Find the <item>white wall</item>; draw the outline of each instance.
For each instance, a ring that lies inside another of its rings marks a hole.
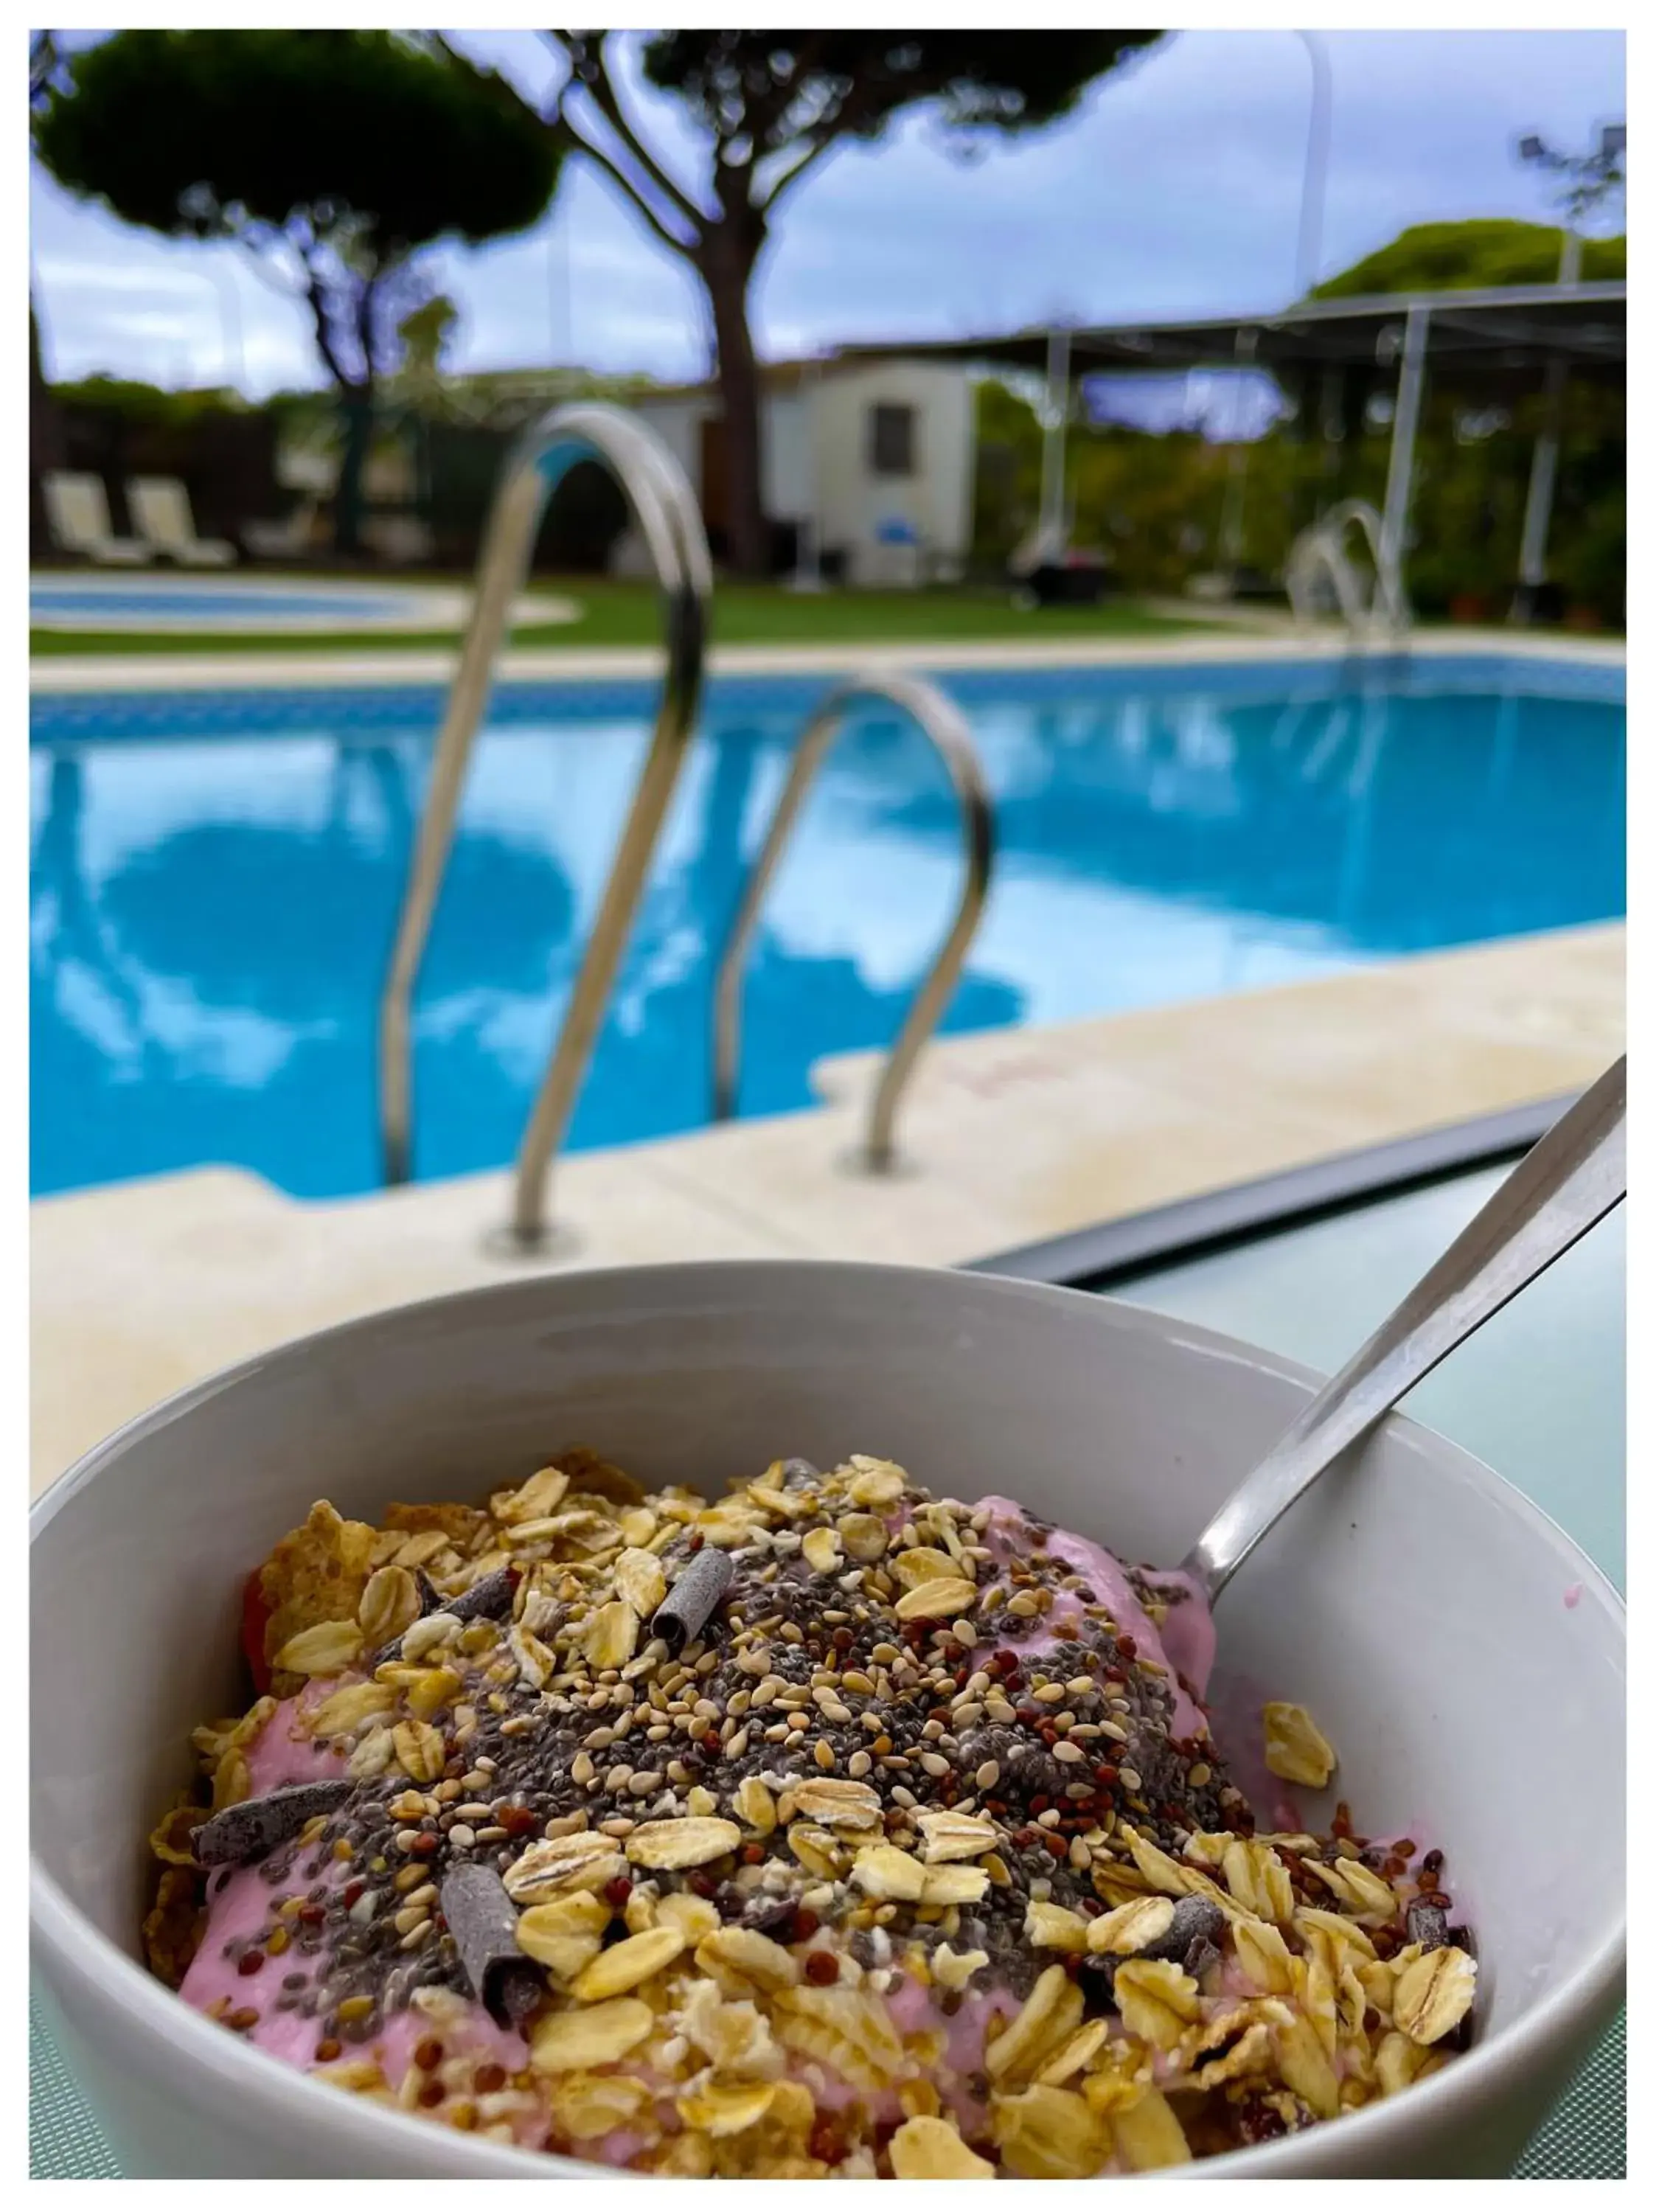
[[[695,496],[701,500],[702,474],[701,423],[713,408],[708,395],[694,393],[634,401],[631,410],[663,441],[684,470]],[[636,526],[631,521],[612,550],[609,572],[620,577],[650,578],[656,574],[647,549]]]
[[[848,582],[868,585],[909,583],[915,574],[915,557],[878,542],[877,532],[884,520],[901,518],[916,531],[937,574],[959,574],[970,543],[974,428],[973,392],[966,369],[950,365],[896,360],[846,368],[829,366],[802,386],[766,395],[763,402],[763,495],[767,514],[780,521],[811,520],[818,549],[845,553]],[[698,498],[702,496],[702,423],[719,404],[711,392],[635,402],[638,413],[678,458]],[[870,465],[870,410],[878,404],[911,407],[914,412],[914,473],[904,477],[875,476]],[[643,545],[631,527],[612,556],[615,574],[641,575],[650,572]]]
[[[682,465],[696,494],[701,490],[701,422],[712,411],[710,400],[702,393],[635,400],[630,407],[665,443]]]
[[[763,495],[768,515],[780,521],[799,521],[808,511],[811,491],[811,462],[809,404],[799,390],[769,394],[763,402]]]
[[[899,518],[911,525],[945,574],[960,568],[970,541],[973,449],[973,395],[966,371],[952,365],[896,361],[824,372],[813,392],[817,534],[822,549],[847,552],[848,581],[870,584],[907,580],[904,557],[878,543],[876,531],[883,521]],[[914,474],[905,477],[876,476],[870,466],[870,411],[877,404],[907,406],[914,410]]]

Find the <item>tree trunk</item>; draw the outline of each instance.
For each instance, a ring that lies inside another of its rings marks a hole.
[[[363,474],[371,447],[374,423],[374,394],[373,386],[347,386],[341,394],[343,439],[335,500],[334,551],[342,557],[353,557],[360,551]]]
[[[717,345],[719,386],[725,422],[730,532],[728,566],[738,576],[763,579],[769,569],[769,534],[763,501],[761,399],[759,376],[749,323],[748,293],[757,256],[717,230],[711,234],[696,263],[710,301]]]

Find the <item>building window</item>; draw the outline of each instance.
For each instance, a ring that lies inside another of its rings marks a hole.
[[[908,477],[915,473],[915,409],[908,405],[877,404],[868,410],[870,473],[878,477]]]

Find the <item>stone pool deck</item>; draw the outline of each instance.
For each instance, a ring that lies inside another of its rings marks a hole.
[[[1624,931],[1614,925],[1557,932],[1377,966],[1314,981],[1060,1025],[949,1038],[931,1047],[901,1115],[905,1171],[877,1180],[848,1170],[876,1056],[826,1061],[817,1072],[820,1108],[568,1158],[556,1170],[554,1211],[568,1233],[557,1249],[538,1262],[492,1256],[484,1240],[507,1215],[507,1177],[496,1172],[329,1204],[299,1203],[240,1170],[207,1169],[40,1200],[32,1209],[32,1488],[35,1493],[98,1438],[167,1394],[283,1340],[377,1308],[524,1272],[710,1257],[816,1256],[951,1265],[1358,1148],[1571,1091],[1593,1079],[1624,1047]]]
[[[1299,625],[1285,616],[1253,611],[1218,612],[1200,602],[1159,601],[1155,610],[1206,628],[1142,638],[1033,635],[1030,641],[884,640],[876,644],[712,645],[707,667],[714,677],[848,676],[874,669],[1090,668],[1282,663],[1288,658],[1340,665],[1357,651],[1341,624]],[[32,693],[148,692],[254,686],[286,690],[343,686],[447,684],[455,672],[456,647],[332,650],[285,647],[250,654],[212,652],[73,654],[36,657],[29,663]],[[1626,658],[1623,641],[1495,627],[1415,630],[1407,649],[1419,656],[1490,658],[1622,668]],[[659,676],[663,659],[659,647],[558,647],[509,649],[497,661],[497,681],[645,680]],[[1389,656],[1394,647],[1361,648]]]

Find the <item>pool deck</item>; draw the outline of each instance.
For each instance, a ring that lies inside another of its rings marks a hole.
[[[1102,639],[1067,636],[973,643],[961,640],[883,641],[876,645],[711,646],[707,666],[713,676],[849,675],[896,665],[927,671],[988,668],[1109,668],[1282,662],[1287,657],[1341,663],[1354,650],[1340,624],[1304,629],[1281,617],[1251,612],[1191,635]],[[456,647],[308,652],[288,647],[256,653],[105,653],[35,657],[30,663],[31,692],[94,693],[255,687],[274,689],[448,683],[456,664]],[[1414,631],[1407,650],[1431,657],[1492,657],[1618,668],[1626,662],[1624,641],[1499,628]],[[541,647],[505,652],[497,664],[498,681],[647,680],[659,673],[663,658],[658,647]],[[1196,603],[1167,602],[1158,611],[1208,623],[1215,611]]]
[[[848,1170],[876,1055],[847,1056],[817,1070],[821,1107],[565,1159],[554,1179],[562,1244],[538,1262],[492,1256],[484,1240],[507,1215],[507,1177],[495,1172],[328,1204],[298,1203],[241,1170],[206,1169],[42,1200],[32,1207],[33,1492],[103,1435],[168,1393],[289,1337],[386,1305],[525,1272],[721,1256],[816,1256],[943,1264],[968,1261],[1354,1149],[1571,1091],[1593,1079],[1624,1047],[1624,929],[1610,925],[1545,933],[1371,967],[1310,982],[1066,1024],[949,1038],[931,1046],[900,1115],[905,1171],[877,1180]]]

